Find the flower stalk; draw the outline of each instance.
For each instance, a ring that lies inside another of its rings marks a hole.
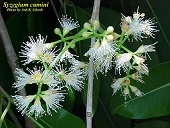
[[[87,97],[86,110],[86,124],[87,126],[85,127],[90,128],[92,128],[92,124],[93,112],[92,107],[93,109],[93,80],[94,68],[94,64],[93,60],[94,62],[93,57],[91,60],[90,58],[89,65],[88,81]],[[91,23],[94,23],[94,20],[99,20],[99,12],[100,4],[100,0],[95,0],[94,3],[93,10],[91,18]],[[96,39],[94,38],[92,38],[91,41],[91,47],[94,44]]]

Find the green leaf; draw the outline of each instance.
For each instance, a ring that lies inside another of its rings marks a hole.
[[[109,115],[108,111],[103,103],[99,97],[98,108],[94,116],[94,122],[96,127],[99,128],[111,128],[109,127],[115,128],[115,125],[112,120],[112,116]]]
[[[40,119],[41,122],[45,124],[42,126],[46,126],[46,128],[85,128],[85,125],[83,121],[79,118],[65,110],[61,108],[62,109],[59,109],[57,113],[53,112],[52,111],[52,116],[45,116]]]
[[[170,123],[163,121],[149,121],[151,122],[146,122],[139,125],[133,128],[170,128]]]
[[[33,34],[38,33],[42,32],[43,28],[43,26],[41,18],[39,14],[40,13],[29,12],[28,15],[27,19],[28,27],[28,31],[29,35],[35,35]]]
[[[51,28],[53,27],[49,24],[49,22],[45,16],[38,12],[34,13],[36,12],[29,12],[27,18],[27,23],[28,31],[29,35],[36,35],[36,37],[38,33],[43,34],[47,34],[48,32],[48,34],[55,28]]]
[[[137,86],[139,89],[145,93],[145,95],[141,97],[136,97],[132,99],[128,100],[126,105],[122,102],[118,102],[117,97],[118,99],[119,95],[114,96],[111,102],[111,109],[112,113],[116,113],[129,118],[140,119],[144,119],[153,117],[164,116],[170,114],[170,90],[170,62],[168,63],[163,63],[154,67],[150,70],[150,74],[149,76],[144,78],[145,83],[144,85],[140,83],[134,82],[131,83],[131,85]]]

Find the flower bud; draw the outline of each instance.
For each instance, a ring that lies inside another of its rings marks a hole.
[[[137,87],[130,85],[130,88],[133,93],[137,96],[142,96],[143,94]]]
[[[88,30],[91,30],[92,29],[90,23],[86,22],[85,24],[84,22],[84,28]]]
[[[54,33],[60,36],[61,36],[61,30],[59,28],[55,28],[54,31]]]
[[[83,32],[82,35],[82,37],[86,38],[90,36],[92,33],[93,32]]]
[[[94,20],[92,23],[94,30],[98,29],[98,28],[100,24],[98,20]]]
[[[54,47],[54,43],[48,43],[44,44],[45,49],[50,49]]]
[[[107,35],[106,37],[108,42],[112,42],[114,38],[113,35],[109,34],[111,35]]]
[[[130,93],[129,89],[130,88],[126,87],[123,92],[124,95],[129,95]]]
[[[123,96],[125,97],[125,101],[129,95],[130,99],[131,98],[130,93],[128,86],[126,86],[123,91]]]
[[[65,27],[64,29],[63,27],[63,36],[64,36],[69,33],[70,29],[69,29]]]
[[[114,30],[115,29],[111,26],[110,25],[107,29],[108,34],[112,33]]]

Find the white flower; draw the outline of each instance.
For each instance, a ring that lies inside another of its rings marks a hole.
[[[100,45],[99,39],[95,42],[93,46],[89,49],[89,51],[85,53],[85,56],[90,56],[90,59],[94,59],[94,64],[96,72],[100,71],[102,73],[106,73],[111,69],[112,65],[112,59],[115,55],[116,53],[116,49],[114,45],[116,45],[116,43],[114,42],[107,42],[106,38],[102,38],[104,39],[102,41]]]
[[[42,61],[48,63],[46,64],[51,64],[55,58],[56,56],[54,50],[50,49],[45,51],[44,52],[42,56]]]
[[[65,60],[72,61],[72,59],[76,59],[73,57],[76,56],[72,54],[67,50],[61,55],[60,60],[60,62],[63,62]]]
[[[60,69],[56,68],[58,69],[54,70],[56,80],[58,81],[63,85],[69,89],[71,89],[72,86],[75,90],[80,91],[82,90],[80,89],[82,89],[84,85],[83,80],[85,79],[86,73],[85,74],[84,70],[75,70],[75,71],[73,70],[69,72],[70,71],[65,71],[64,69]]]
[[[45,84],[51,89],[56,87],[56,85],[57,87],[59,83],[60,85],[60,82],[55,80],[57,79],[54,78],[54,75],[52,71],[50,71],[42,80],[41,78],[41,83]]]
[[[91,47],[84,55],[86,56],[90,56],[90,59],[94,59],[98,53],[98,48],[99,48],[101,44],[100,43],[98,38],[97,40]]]
[[[138,66],[134,66],[135,69],[141,74],[149,75],[147,74],[149,74],[149,70],[147,66],[145,65],[147,64],[144,64],[145,61],[146,60],[141,57],[139,57],[135,55],[133,55],[134,57],[135,63],[139,65]]]
[[[113,89],[113,94],[114,94],[120,89],[121,89],[124,84],[127,84],[127,81],[131,81],[126,77],[121,77],[123,78],[118,78],[115,82],[111,84],[111,86]]]
[[[130,85],[129,86],[131,90],[135,95],[140,97],[143,96],[144,93],[140,91],[137,87]]]
[[[30,74],[25,73],[22,69],[16,69],[17,79],[18,80],[14,83],[13,87],[18,89],[16,90],[18,91],[25,87],[27,85],[25,84],[41,83],[46,84],[50,87],[53,87],[55,84],[55,86],[59,84],[58,83],[54,78],[53,74],[52,73],[48,73],[48,74],[44,76],[46,77],[42,77],[43,75],[44,70],[41,68],[37,69],[37,67],[34,67],[33,70],[27,68],[27,70],[29,73]]]
[[[75,23],[73,19],[70,18],[72,17],[68,18],[67,19],[67,15],[62,15],[61,21],[60,19],[58,19],[60,23],[61,27],[62,25],[63,31],[63,36],[64,36],[70,31],[78,27],[79,27],[78,21],[76,22]]]
[[[149,45],[141,45],[137,50],[135,53],[138,54],[146,53],[145,54],[144,58],[146,59],[146,56],[147,54],[150,59],[151,59],[149,55],[148,52],[155,52],[156,50],[155,51],[155,46],[154,46],[156,43]]]
[[[18,111],[21,111],[21,114],[24,115],[27,110],[28,107],[31,102],[32,102],[36,95],[33,95],[25,96],[16,95],[11,97],[13,98],[15,104],[17,107]]]
[[[32,79],[32,83],[39,83],[41,80],[43,72],[43,69],[42,68],[38,69],[36,68],[38,67],[34,67],[33,70],[31,70],[27,68],[27,70],[28,70],[30,74],[30,78]]]
[[[141,40],[143,38],[147,38],[147,36],[150,36],[154,38],[154,32],[155,32],[159,31],[156,29],[155,22],[153,19],[144,20],[144,18],[145,14],[143,13],[140,14],[138,11],[139,8],[138,8],[136,13],[133,14],[133,17],[127,16],[129,17],[125,17],[124,14],[122,18],[123,20],[121,24],[122,30],[124,30],[125,31],[127,35],[132,35],[135,40]]]
[[[26,84],[32,84],[33,82],[29,74],[25,73],[22,69],[18,69],[18,67],[15,72],[16,74],[17,80],[13,85],[14,88],[17,88],[17,91],[16,92],[20,90],[25,87]]]
[[[73,65],[70,67],[71,72],[72,71],[80,70],[81,69],[82,70],[84,70],[82,69],[87,70],[88,64],[85,63],[81,61],[74,59],[72,59],[70,63]]]
[[[115,64],[116,62],[116,68],[115,66],[116,72],[118,69],[120,75],[120,71],[122,67],[123,69],[126,73],[126,68],[129,67],[131,68],[131,64],[130,61],[132,57],[132,54],[130,53],[122,53],[124,54],[120,54],[117,56],[116,57]]]
[[[135,63],[139,65],[140,64],[144,62],[145,62],[145,58],[144,60],[143,58],[136,55],[133,55],[135,62]]]
[[[116,42],[109,42],[111,43],[107,42],[107,41],[104,37],[99,48],[97,49],[94,62],[95,62],[96,68],[96,70],[101,72],[102,73],[107,73],[109,69],[110,70],[112,67],[112,62],[113,62],[112,60],[114,57],[116,53],[116,50],[113,44],[114,43]]]
[[[123,95],[125,99],[125,102],[128,97],[131,98],[129,88],[128,86],[130,85],[126,85],[123,91]]]
[[[41,97],[37,96],[34,103],[30,108],[29,111],[28,109],[26,114],[28,117],[34,114],[35,114],[35,119],[36,119],[43,116],[44,113],[45,115],[45,110],[43,109],[41,105],[40,98]]]
[[[55,110],[53,111],[57,112],[56,109],[58,109],[62,107],[62,105],[60,105],[60,101],[64,101],[65,95],[64,97],[64,93],[60,90],[62,89],[59,88],[50,90],[43,91],[41,92],[41,96],[44,101],[45,101],[46,105],[47,112],[50,116],[51,114],[51,110],[49,109]]]
[[[149,70],[147,66],[143,63],[139,64],[138,66],[134,66],[135,69],[141,74],[149,75]]]
[[[105,57],[104,61],[103,59],[103,62],[97,64],[95,70],[99,71],[103,74],[104,72],[106,74],[108,71],[109,70],[113,67],[112,66],[113,61],[112,60],[113,56],[110,55],[110,56]],[[97,63],[97,62],[96,61],[96,63]],[[99,65],[98,66],[98,64],[99,64]]]
[[[61,84],[64,85],[65,84],[64,77],[66,75],[67,71],[64,70],[66,69],[63,69],[62,65],[59,65],[59,67],[56,66],[54,70],[53,68],[53,72],[55,80],[59,83],[57,84]],[[49,87],[52,88],[53,88],[57,85],[54,85],[54,87]]]
[[[41,60],[41,58],[43,55],[44,50],[46,50],[49,46],[50,45],[45,45],[46,39],[48,37],[45,38],[39,34],[38,37],[37,36],[35,40],[32,36],[29,37],[30,41],[26,41],[28,42],[24,43],[23,42],[24,46],[20,46],[24,49],[21,49],[20,55],[21,53],[20,57],[24,57],[26,59],[20,62],[23,62],[24,65],[28,64],[33,61]]]
[[[106,60],[104,59],[108,56],[115,56],[116,52],[116,51],[112,43],[114,42],[111,43],[107,42],[108,41],[104,38],[102,41],[100,46],[97,50],[96,57],[95,56],[96,61],[98,61],[103,62],[101,61]]]
[[[155,34],[154,33],[154,32],[158,32],[159,30],[156,29],[155,23],[156,23],[154,19],[149,18],[148,20],[143,21],[142,26],[143,24],[143,33],[147,35],[147,36],[151,36],[153,39]]]
[[[119,80],[122,78],[118,78],[120,79],[118,80],[112,84],[111,85],[112,89],[113,87],[113,94],[114,94],[121,88],[121,84]]]
[[[142,83],[146,83],[141,79],[143,78],[141,73],[137,72],[133,73],[132,75],[130,75],[132,79],[136,80]]]
[[[83,82],[85,78],[85,76],[84,72],[80,70],[75,70],[77,71],[72,71],[67,74],[63,75],[63,79],[65,80],[66,84],[65,86],[69,89],[71,89],[72,86],[75,90],[80,91],[81,91],[84,86],[84,82]]]

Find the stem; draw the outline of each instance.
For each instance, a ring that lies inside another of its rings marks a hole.
[[[121,46],[121,48],[125,50],[127,52],[133,54],[133,52],[129,50],[129,49],[124,46]]]
[[[3,112],[0,119],[0,128],[2,125],[2,123],[5,117],[5,116],[7,113],[10,107],[11,103],[8,99],[8,103],[7,106]]]
[[[37,94],[39,96],[41,92],[42,84],[43,83],[39,83],[38,85],[38,89]]]
[[[92,107],[93,92],[93,77],[94,71],[93,64],[93,60],[92,58],[89,62],[89,70],[88,79],[88,83],[87,98],[86,113],[86,118],[87,128],[92,128],[92,118],[93,116],[92,109],[93,105]]]
[[[81,29],[78,33],[73,36],[71,36],[65,37],[61,36],[60,35],[61,39],[54,42],[51,43],[55,43],[53,44],[55,45],[62,42],[69,40],[72,40],[76,38],[74,37],[80,37],[83,32],[87,30],[83,28],[84,29]],[[84,39],[85,39],[85,38],[84,37]]]
[[[94,72],[93,59],[90,59],[89,64],[89,68],[88,81],[88,85],[87,96],[86,111],[86,122],[87,128],[92,128],[92,119],[93,115],[92,110],[92,105],[93,101],[92,103],[93,95],[93,76]],[[95,0],[94,3],[92,15],[90,20],[92,24],[93,20],[97,19],[95,20],[99,20],[99,12],[100,4],[100,0]],[[91,45],[93,45],[96,39],[94,38],[92,38],[91,41]]]

